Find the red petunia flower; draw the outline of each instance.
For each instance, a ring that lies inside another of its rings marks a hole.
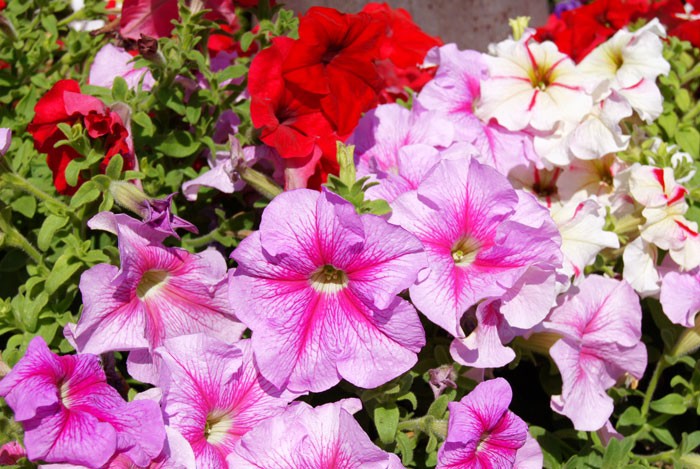
[[[375,61],[378,72],[384,83],[379,99],[381,103],[394,102],[399,98],[406,99],[407,95],[404,88],[408,87],[417,92],[434,76],[436,68],[423,69],[421,66],[429,49],[444,44],[440,38],[430,36],[423,31],[413,21],[410,13],[403,9],[393,9],[387,4],[370,3],[365,6],[362,11],[369,14],[385,25],[385,33],[380,41],[379,54]]]
[[[351,14],[343,14],[331,8],[312,7],[301,20],[299,28],[299,38],[293,45],[283,63],[282,71],[285,81],[301,90],[321,96],[321,107],[340,134],[349,134],[355,127],[362,113],[378,105],[377,93],[382,89],[382,81],[374,64],[374,59],[379,56],[380,39],[385,31],[385,25],[367,13]]]
[[[312,152],[319,138],[332,133],[333,129],[321,110],[320,97],[316,95],[286,84],[282,77],[282,63],[289,53],[294,44],[294,40],[284,37],[274,38],[272,45],[258,54],[251,64],[249,75],[249,90],[251,97],[251,118],[255,127],[261,130],[261,140],[268,145],[275,148],[282,158],[306,157]]]
[[[128,143],[129,133],[118,114],[108,108],[98,99],[91,96],[81,94],[78,82],[74,80],[60,80],[37,103],[35,107],[35,117],[28,127],[28,131],[33,135],[35,148],[40,152],[47,154],[47,163],[53,174],[55,187],[58,193],[71,196],[85,180],[80,177],[76,186],[69,186],[64,175],[69,162],[82,156],[75,150],[66,144],[55,148],[55,144],[66,137],[58,127],[58,123],[65,123],[72,126],[80,122],[86,129],[89,137],[99,141],[105,150],[105,156],[100,165],[100,171],[105,170],[112,156],[120,153],[124,159],[124,169],[134,169],[135,159]]]

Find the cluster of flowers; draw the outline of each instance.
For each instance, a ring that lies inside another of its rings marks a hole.
[[[419,30],[405,11],[390,9],[387,5],[369,4],[358,14],[344,14],[329,8],[313,7],[301,18],[298,39],[283,37],[275,38],[271,46],[257,54],[251,66],[249,76],[252,122],[261,132],[260,139],[281,157],[285,173],[285,188],[292,189],[309,185],[317,188],[329,174],[337,174],[336,141],[345,141],[356,126],[361,115],[381,102],[391,102],[406,95],[405,86],[417,92],[432,76],[431,70],[419,68],[427,51],[441,42]]]
[[[541,41],[549,40],[555,43],[561,52],[565,53],[578,62],[594,49],[614,35],[618,30],[641,20],[646,21],[657,18],[666,26],[669,35],[691,42],[695,47],[700,47],[700,11],[695,10],[699,3],[695,0],[662,0],[658,1],[642,0],[594,0],[587,4],[577,0],[559,3],[545,25],[537,29],[537,39]]]
[[[102,263],[81,274],[82,316],[63,331],[79,355],[56,356],[41,338],[33,339],[24,357],[0,383],[0,392],[25,430],[24,442],[29,460],[89,467],[364,467],[401,468],[399,458],[376,447],[351,415],[362,408],[357,398],[313,407],[294,399],[330,389],[343,380],[363,389],[377,388],[413,368],[427,339],[418,312],[453,336],[450,351],[455,362],[480,370],[503,367],[516,358],[508,344],[516,337],[543,343],[562,374],[562,392],[551,397],[551,409],[570,418],[576,430],[615,432],[609,423],[614,403],[606,391],[619,382],[631,384],[642,378],[647,364],[639,296],[659,296],[666,314],[675,323],[692,326],[700,303],[700,239],[696,222],[687,219],[686,191],[673,168],[629,164],[615,155],[628,147],[636,124],[656,120],[664,102],[655,80],[670,70],[662,55],[663,26],[655,19],[633,32],[622,28],[575,60],[516,21],[513,37],[494,45],[488,55],[444,45],[418,31],[409,18],[384,6],[369,6],[361,13],[349,15],[314,7],[301,20],[298,39],[279,37],[255,56],[249,74],[251,117],[264,145],[249,151],[277,151],[275,171],[284,173],[286,189],[265,207],[260,226],[231,253],[237,267],[228,270],[224,256],[212,247],[195,254],[165,243],[177,228],[194,228],[170,212],[170,201],[143,201],[141,221],[124,214],[98,213],[87,225],[117,236],[120,266]],[[437,467],[540,467],[544,456],[524,421],[507,409],[513,396],[507,381],[501,378],[485,380],[459,402],[451,403],[446,439],[438,454]],[[31,128],[37,150],[47,153],[58,191],[70,195],[80,184],[79,173],[65,175],[85,129],[91,140],[85,148],[103,145],[104,167],[119,152],[128,170],[136,165],[125,118],[80,91],[77,82],[61,81],[39,101]],[[328,189],[313,190],[335,167],[337,139],[355,146],[353,167],[372,184],[363,196],[388,202],[392,213],[383,216],[367,213]],[[153,386],[128,403],[110,383],[98,355],[126,351],[129,376]],[[90,83],[111,86],[114,76],[132,74],[132,86],[151,86],[154,77],[123,63],[108,74],[97,59]],[[586,274],[588,267],[605,256],[625,261],[622,278]],[[232,193],[237,187],[230,171],[219,171],[215,179],[185,182],[183,191],[206,184]],[[401,32],[418,36],[428,55],[398,47]],[[393,102],[403,85],[419,90],[410,109]],[[239,145],[231,145],[240,166],[253,161]],[[690,157],[677,150],[672,160],[679,166]],[[656,264],[660,250],[669,251],[661,267]],[[669,294],[669,284],[687,287]],[[76,138],[61,142],[73,128]]]

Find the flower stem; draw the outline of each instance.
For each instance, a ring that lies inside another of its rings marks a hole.
[[[404,421],[398,423],[398,431],[412,431],[417,433],[420,432],[425,433],[429,435],[433,434],[444,440],[446,438],[447,430],[447,420],[437,419],[431,415],[425,415],[425,416]]]
[[[699,113],[700,115],[700,102],[697,102],[694,107],[689,110],[683,117],[683,120],[687,122],[693,120]]]
[[[644,419],[647,416],[652,398],[661,376],[663,372],[668,365],[668,363],[665,357],[666,356],[662,356],[657,363],[650,381],[645,394],[644,400],[642,406],[640,410],[641,415]]]
[[[4,177],[8,183],[8,184],[33,196],[40,201],[53,205],[70,216],[75,221],[81,221],[70,207],[63,202],[38,188],[26,179],[14,173],[5,173]]]
[[[43,262],[41,253],[14,227],[6,224],[3,220],[0,219],[0,245],[4,245],[22,250],[30,257],[35,264],[39,265]]]

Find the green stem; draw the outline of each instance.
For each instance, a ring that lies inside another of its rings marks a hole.
[[[670,461],[673,457],[675,453],[675,450],[670,450],[651,455],[641,455],[633,454],[637,458],[642,459],[649,463],[667,460]]]
[[[404,421],[399,423],[397,427],[399,431],[411,431],[415,433],[421,432],[430,435],[432,434],[437,436],[444,440],[446,438],[447,428],[447,420],[437,419],[431,415],[425,415],[425,416]]]
[[[646,418],[653,395],[658,384],[660,378],[663,372],[668,365],[664,355],[662,356],[657,363],[650,381],[646,391],[643,403],[640,411],[642,418]]]
[[[6,173],[4,176],[7,182],[14,187],[27,193],[33,196],[40,201],[52,204],[59,208],[71,217],[74,221],[81,222],[81,221],[70,207],[63,202],[38,188],[26,179],[14,173]]]
[[[58,27],[63,27],[74,21],[80,20],[84,19],[85,15],[85,13],[84,8],[73,13],[67,17],[57,23]]]
[[[13,226],[1,226],[0,233],[4,235],[4,245],[22,250],[30,257],[35,264],[39,265],[43,262],[41,253]]]
[[[684,75],[680,77],[681,85],[682,86],[699,77],[700,77],[700,63],[697,63],[691,70],[687,71]]]
[[[254,189],[269,200],[271,200],[276,196],[283,192],[283,189],[279,186],[267,176],[251,168],[246,167],[239,170],[240,177]]]
[[[689,110],[683,117],[683,120],[687,122],[693,120],[699,113],[700,115],[700,101],[696,103],[694,107]]]

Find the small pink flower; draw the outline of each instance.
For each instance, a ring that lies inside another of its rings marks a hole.
[[[507,468],[513,467],[520,449],[524,447],[529,432],[525,422],[508,409],[512,398],[512,391],[507,381],[501,377],[481,383],[459,402],[448,403],[450,413],[446,440],[438,453],[437,469]]]
[[[570,292],[561,306],[554,309],[544,324],[546,328],[563,336],[550,348],[550,354],[561,372],[563,383],[561,395],[552,397],[552,409],[570,418],[577,430],[595,431],[603,427],[613,411],[613,400],[605,392],[626,374],[640,380],[648,363],[646,349],[641,340],[641,322],[642,314],[638,296],[627,282],[591,275],[581,282],[578,289]]]
[[[98,357],[90,354],[58,356],[51,352],[41,337],[36,337],[30,343],[25,355],[5,378],[0,381],[0,393],[15,413],[15,420],[22,423],[25,431],[24,441],[29,460],[83,465],[92,468],[100,468],[116,453],[122,453],[140,466],[146,465],[161,452],[165,439],[165,430],[159,406],[151,401],[125,402],[114,388],[108,385]]]

